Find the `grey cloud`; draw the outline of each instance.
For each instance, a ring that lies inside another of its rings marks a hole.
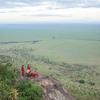
[[[56,0],[57,2],[61,4],[65,7],[100,7],[100,1],[96,0]]]
[[[64,8],[80,7],[100,7],[100,1],[98,0],[0,0],[0,7],[4,8],[7,7],[5,8],[12,7],[21,6],[19,7],[24,6],[30,5],[31,6],[42,5],[42,2],[47,1],[52,2],[52,4],[54,4],[59,5]],[[51,9],[55,7],[53,7],[48,8]],[[22,5],[19,4],[22,3]],[[52,6],[54,5],[50,5]]]
[[[22,6],[29,5],[34,5],[32,6],[40,4],[41,0],[0,0],[0,8],[6,8],[4,7],[8,8],[12,8],[17,6],[17,7],[21,6],[20,7]],[[21,2],[23,5],[20,5]]]

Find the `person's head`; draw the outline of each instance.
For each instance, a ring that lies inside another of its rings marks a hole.
[[[24,66],[23,64],[21,68],[24,68]]]
[[[24,65],[21,66],[24,67]]]
[[[31,70],[30,69],[30,64],[28,64],[27,67],[27,69]]]

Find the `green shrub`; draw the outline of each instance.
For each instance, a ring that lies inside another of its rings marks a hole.
[[[20,82],[18,83],[16,88],[18,89],[19,93],[19,100],[42,100],[42,92],[43,94],[42,89],[40,86],[36,85],[36,83],[31,82],[28,80],[20,80],[22,81],[18,81]]]
[[[16,81],[15,80],[16,77],[14,72],[13,71],[14,68],[12,68],[12,64],[11,64],[7,62],[8,63],[2,64],[1,62],[0,67],[0,100],[9,100],[9,96],[11,89],[12,85],[13,87]]]
[[[9,90],[10,88],[8,87],[10,86],[5,83],[1,81],[0,82],[0,100],[7,100],[9,96]]]
[[[28,80],[24,80],[16,81],[17,80],[17,76],[19,75],[16,74],[17,72],[18,71],[13,68],[12,67],[10,63],[6,63],[8,64],[0,64],[0,100],[42,100],[42,92],[43,94],[41,87],[32,82]]]
[[[89,83],[92,87],[93,85],[94,87],[95,83],[90,81]]]
[[[82,84],[86,83],[85,82],[84,80],[79,80],[78,82]]]

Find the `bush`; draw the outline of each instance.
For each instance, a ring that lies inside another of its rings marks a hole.
[[[8,63],[2,64],[1,62],[0,64],[0,100],[9,100],[9,96],[12,86],[14,86],[16,81],[14,80],[16,80],[16,76],[14,72],[13,71],[14,68],[12,68],[12,64]]]
[[[93,82],[89,82],[90,85],[93,86],[96,84]]]
[[[85,82],[84,80],[79,80],[78,82],[82,84],[86,83]]]
[[[17,85],[16,89],[17,88],[19,92],[19,100],[42,100],[42,92],[43,94],[42,89],[40,86],[36,85],[36,83],[34,83],[28,80],[21,80]]]
[[[0,100],[7,100],[9,96],[9,89],[10,89],[8,85],[5,83],[1,81],[0,84]]]
[[[40,87],[34,83],[28,80],[24,80],[16,81],[17,79],[17,70],[16,70],[13,68],[12,67],[10,63],[8,63],[4,65],[0,64],[0,100],[42,100],[42,92],[43,94],[41,87]]]

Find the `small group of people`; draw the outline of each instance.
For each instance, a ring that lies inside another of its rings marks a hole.
[[[38,72],[34,71],[31,71],[30,63],[29,65],[28,63],[26,71],[24,65],[21,66],[21,76],[24,77],[31,78],[35,78],[39,76]]]

